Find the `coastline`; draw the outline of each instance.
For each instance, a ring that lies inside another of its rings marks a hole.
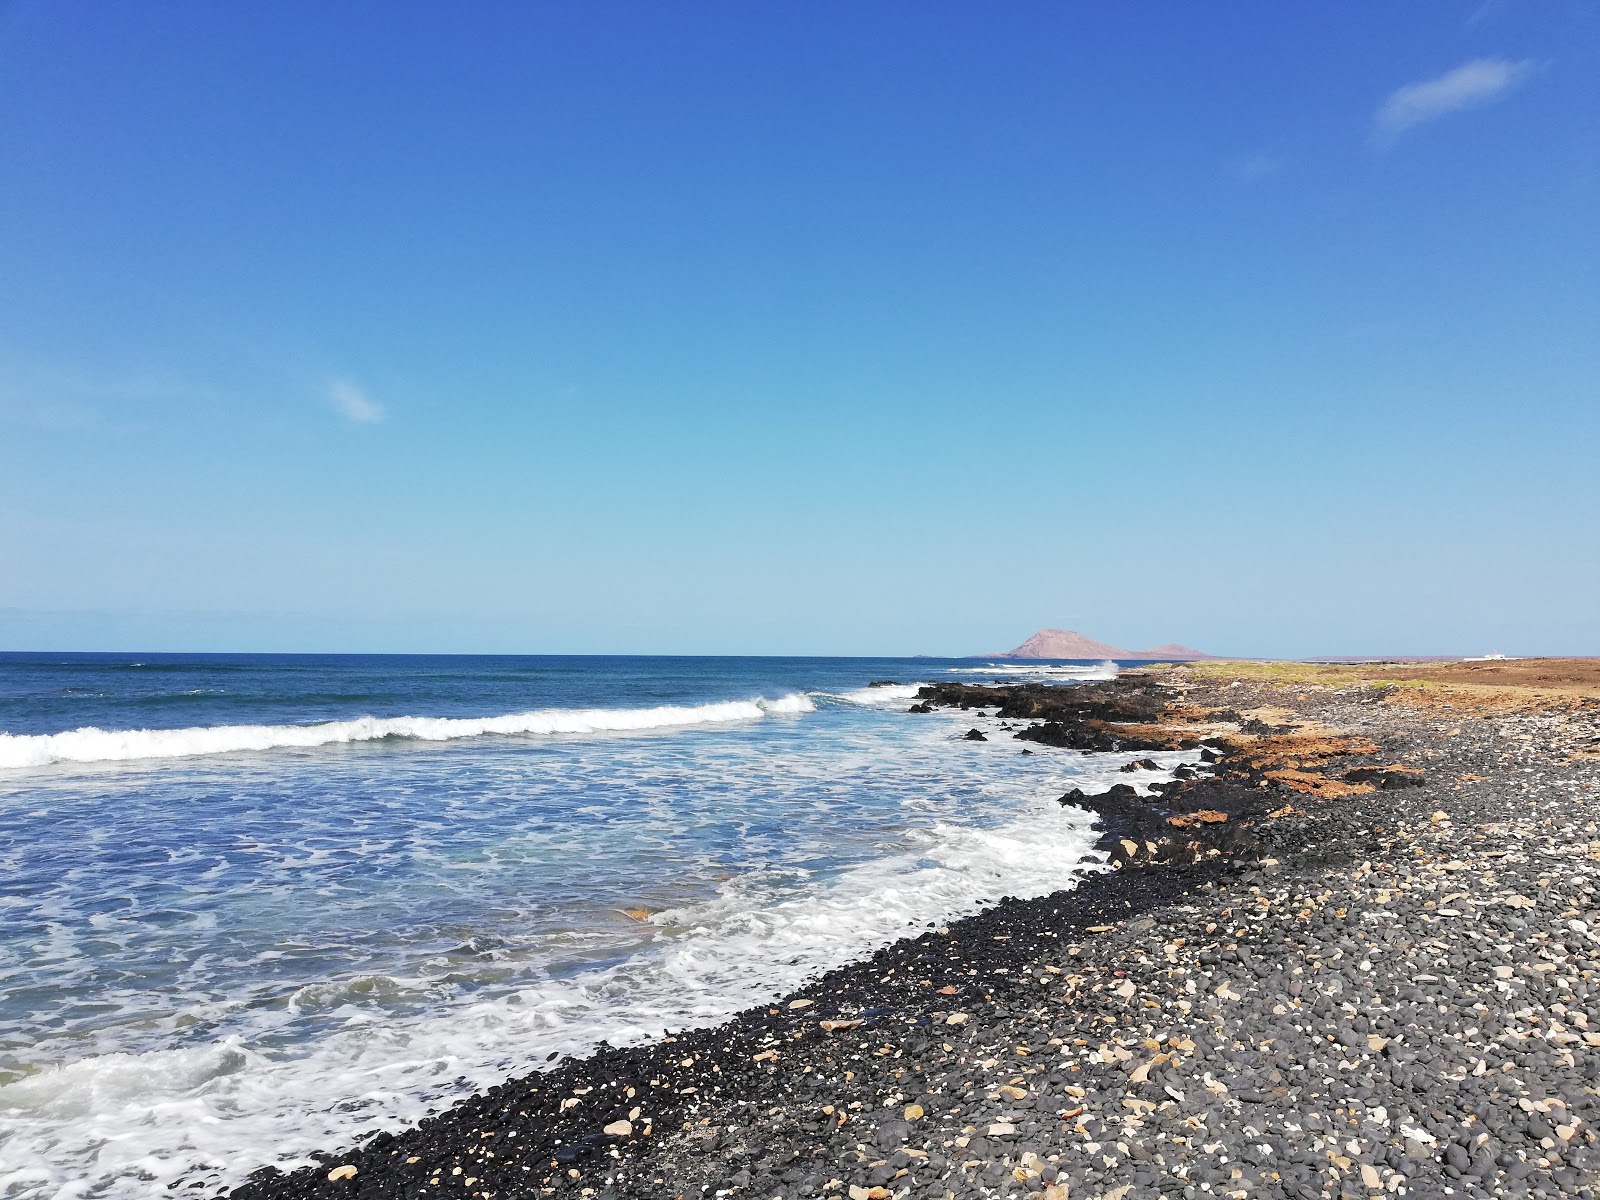
[[[1600,707],[1583,695],[1483,707],[1360,683],[1261,678],[1209,664],[1129,673],[1117,682],[1066,689],[937,687],[924,690],[924,704],[1009,703],[1017,731],[1059,745],[1213,749],[1215,776],[1179,780],[1160,795],[1072,797],[1100,813],[1114,869],[1088,876],[1069,892],[996,906],[833,971],[780,1002],[650,1045],[601,1052],[483,1092],[409,1130],[378,1136],[293,1174],[259,1173],[233,1196],[593,1195],[598,1196],[1045,1196],[1441,1194],[1588,1195],[1600,1160],[1593,1133],[1600,1040],[1600,961],[1588,927],[1600,919],[1590,882],[1600,853],[1600,760],[1589,755]]]

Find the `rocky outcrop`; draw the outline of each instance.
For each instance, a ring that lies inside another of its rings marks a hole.
[[[998,688],[954,683],[929,684],[919,690],[913,711],[927,712],[931,706],[970,709],[998,708],[997,717],[1038,722],[1014,734],[1018,739],[1052,746],[1102,751],[1186,749],[1200,744],[1190,731],[1161,724],[1165,697],[1158,689],[1129,681],[1063,688],[1047,685],[1027,685]]]
[[[1117,681],[1073,686],[933,684],[918,691],[919,708],[975,710],[1030,723],[1012,735],[1019,740],[1092,751],[1194,750],[1194,763],[1177,766],[1172,779],[1139,788],[1123,782],[1094,793],[1073,788],[1059,802],[1095,811],[1103,830],[1099,845],[1114,865],[1195,864],[1220,855],[1230,860],[1260,857],[1278,834],[1271,828],[1285,817],[1304,817],[1307,803],[1343,801],[1385,790],[1423,785],[1427,778],[1420,768],[1394,763],[1379,767],[1363,761],[1380,752],[1373,740],[1305,721],[1284,709],[1258,708],[1248,712],[1189,703],[1150,678],[1127,674]],[[1121,768],[1128,772],[1158,769],[1154,760],[1140,758]]]

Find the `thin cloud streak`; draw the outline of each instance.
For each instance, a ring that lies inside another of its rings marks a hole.
[[[1464,23],[1467,28],[1474,28],[1492,19],[1498,18],[1503,7],[1502,0],[1483,0],[1466,18]]]
[[[358,386],[347,381],[337,381],[329,385],[328,398],[338,412],[351,422],[358,424],[372,424],[382,421],[386,414],[382,406],[372,399]]]
[[[214,406],[222,399],[218,393],[189,383],[173,374],[143,369],[89,368],[34,360],[12,353],[8,347],[0,347],[0,422],[48,432],[124,431],[151,418],[164,405]]]
[[[1466,63],[1436,78],[1403,86],[1389,95],[1377,111],[1374,121],[1374,137],[1381,144],[1389,144],[1409,129],[1455,112],[1487,105],[1500,99],[1525,78],[1533,66],[1529,60],[1478,59]]]
[[[1278,174],[1281,168],[1281,161],[1277,156],[1267,153],[1252,153],[1237,156],[1227,162],[1226,171],[1233,180],[1240,183],[1256,183]]]

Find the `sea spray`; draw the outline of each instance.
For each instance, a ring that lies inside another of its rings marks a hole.
[[[1072,786],[1108,787],[1129,756],[1023,753],[993,721],[988,742],[961,741],[972,714],[905,715],[919,683],[959,664],[924,660],[333,660],[235,657],[130,670],[126,663],[29,662],[21,679],[0,677],[0,717],[15,743],[37,746],[86,726],[150,735],[166,756],[55,762],[0,772],[0,864],[13,888],[0,894],[0,1191],[10,1199],[92,1194],[118,1199],[189,1185],[224,1187],[258,1167],[399,1125],[556,1054],[639,1040],[666,1026],[704,1025],[905,934],[1012,895],[1051,892],[1096,866],[1085,817],[1053,801]],[[240,729],[312,740],[236,750],[185,740]],[[333,727],[367,740],[319,741]]]

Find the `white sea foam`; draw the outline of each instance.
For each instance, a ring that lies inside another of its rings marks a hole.
[[[1118,675],[1118,666],[1113,660],[1105,660],[1095,665],[1061,665],[1006,663],[991,664],[983,667],[959,668],[947,668],[947,673],[995,676],[1009,676],[1044,679],[1063,679],[1087,681],[1115,680]]]
[[[539,1067],[549,1053],[586,1053],[602,1038],[614,1045],[636,1044],[668,1029],[709,1025],[909,933],[980,910],[1002,896],[1044,896],[1099,868],[1089,813],[1057,805],[1051,798],[1073,783],[1092,791],[1128,777],[1118,770],[1129,755],[1069,756],[1053,771],[1046,756],[984,788],[995,806],[1017,815],[989,828],[940,821],[907,832],[900,848],[830,876],[784,865],[742,872],[704,900],[654,915],[658,938],[621,963],[399,1018],[364,1002],[391,993],[421,990],[427,981],[372,975],[302,987],[293,1005],[342,1019],[317,1037],[287,1044],[251,1029],[198,1046],[88,1055],[0,1087],[0,1197],[75,1200],[88,1195],[123,1200],[194,1186],[211,1192],[263,1164],[300,1165],[312,1149],[348,1145],[362,1132],[410,1124],[463,1093]],[[968,770],[988,776],[1001,748],[952,742],[943,721],[909,726],[922,748],[960,745],[951,767],[975,755]],[[1166,769],[1190,755],[1151,754]],[[783,763],[786,776],[804,765],[799,756]],[[870,738],[856,754],[881,753]],[[837,768],[846,754],[827,758]]]
[[[834,698],[856,705],[871,707],[897,706],[907,700],[915,698],[923,684],[916,683],[907,685],[891,684],[856,689],[837,694]]]
[[[1003,895],[1047,895],[1099,866],[1087,812],[1058,806],[1052,798],[1074,784],[1092,792],[1121,780],[1129,754],[1019,758],[1010,745],[956,740],[974,717],[967,713],[895,722],[885,713],[859,712],[821,748],[751,749],[774,775],[825,807],[851,810],[851,781],[900,747],[908,806],[915,813],[980,813],[973,825],[916,816],[890,825],[893,849],[830,874],[818,868],[828,855],[806,855],[741,872],[704,899],[653,916],[656,940],[631,947],[628,958],[557,980],[539,979],[414,1007],[433,979],[407,976],[405,966],[307,983],[293,994],[290,1014],[320,1015],[315,1035],[286,1040],[284,1019],[248,1003],[248,994],[220,997],[239,1017],[211,1042],[130,1052],[77,1048],[0,1090],[0,1196],[16,1200],[127,1200],[194,1186],[211,1193],[264,1164],[297,1165],[314,1149],[349,1145],[363,1132],[409,1124],[464,1093],[540,1067],[549,1053],[587,1053],[600,1039],[627,1046],[671,1029],[709,1025],[906,934],[980,910]],[[631,790],[628,811],[681,821],[680,780],[653,770],[671,744],[640,737],[614,747],[567,743],[652,778]],[[905,701],[915,684],[825,696],[782,698],[758,711],[803,711],[831,701],[870,707]],[[694,778],[712,787],[745,787],[744,758],[698,762]],[[943,780],[983,780],[979,802],[940,805]],[[1150,754],[1167,770],[1192,754]],[[304,879],[304,867],[286,860],[280,865]],[[812,786],[820,778],[839,784],[837,791]],[[295,840],[322,854],[315,837]],[[690,856],[685,872],[706,870]],[[804,728],[827,730],[821,718]]]
[[[84,763],[175,758],[248,751],[325,746],[390,738],[443,741],[487,735],[548,735],[629,732],[757,720],[769,715],[796,715],[814,711],[814,702],[803,694],[792,694],[780,698],[633,709],[545,709],[484,718],[400,717],[366,717],[308,725],[230,725],[174,729],[104,730],[92,726],[50,735],[0,735],[0,769],[37,767],[64,762]]]
[[[909,849],[813,883],[791,871],[753,872],[730,881],[704,903],[657,914],[652,921],[674,932],[620,965],[530,987],[409,1023],[353,1019],[333,1034],[292,1049],[262,1050],[235,1038],[203,1047],[89,1057],[0,1087],[0,1113],[9,1129],[0,1170],[0,1195],[133,1197],[163,1192],[170,1186],[219,1186],[238,1182],[244,1171],[267,1162],[301,1165],[312,1148],[346,1144],[361,1130],[413,1122],[466,1086],[477,1089],[540,1065],[548,1053],[585,1053],[602,1038],[614,1045],[634,1044],[672,1028],[710,1024],[926,925],[975,912],[1002,895],[1038,896],[1069,886],[1076,874],[1098,868],[1088,814],[1036,797],[1014,821],[988,830],[939,822],[916,836]]]
[[[809,696],[797,693],[784,696],[772,701],[757,701],[757,705],[763,710],[763,714],[798,715],[815,711],[815,705]]]

